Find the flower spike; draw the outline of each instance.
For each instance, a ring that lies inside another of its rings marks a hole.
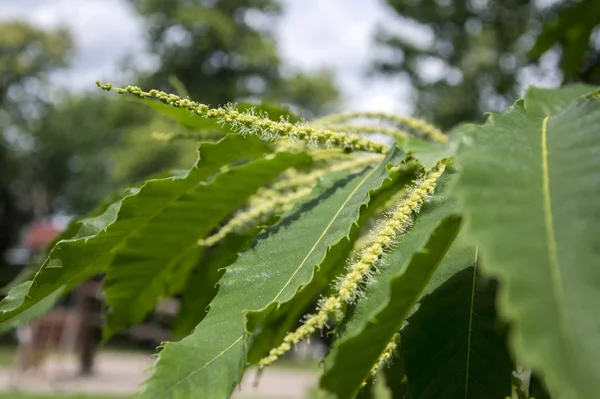
[[[260,368],[270,365],[291,348],[291,344],[296,344],[305,339],[319,329],[325,326],[331,314],[341,313],[344,303],[353,303],[360,294],[360,286],[372,273],[385,251],[396,241],[397,237],[409,230],[412,224],[413,215],[418,213],[425,200],[433,194],[437,185],[437,181],[445,169],[445,163],[441,162],[435,167],[429,171],[421,181],[417,183],[397,205],[389,218],[381,225],[356,261],[348,267],[348,272],[339,282],[336,293],[319,301],[317,314],[307,316],[303,324],[295,331],[287,334],[284,338],[283,343],[269,352],[268,356],[262,359],[259,363]],[[392,353],[395,347],[387,351]]]
[[[385,153],[390,149],[387,145],[356,136],[334,131],[330,129],[313,127],[308,125],[295,124],[285,121],[272,121],[264,115],[256,115],[253,110],[243,112],[238,110],[232,105],[216,108],[211,108],[207,105],[183,98],[176,95],[153,89],[147,92],[136,86],[128,86],[124,88],[114,88],[110,83],[104,84],[97,82],[98,87],[106,91],[114,90],[121,95],[127,93],[143,99],[154,98],[170,106],[177,108],[184,108],[199,116],[218,120],[221,124],[230,126],[233,130],[243,135],[255,135],[265,140],[273,140],[282,137],[304,141],[316,145],[322,145],[328,147],[338,147],[351,151],[362,151],[378,153]]]
[[[443,132],[433,125],[420,119],[409,117],[383,113],[377,112],[353,112],[351,113],[346,113],[330,115],[313,121],[313,124],[326,126],[328,125],[345,123],[349,121],[362,118],[371,119],[377,119],[397,125],[404,126],[414,130],[432,141],[444,143],[447,142],[447,137]]]

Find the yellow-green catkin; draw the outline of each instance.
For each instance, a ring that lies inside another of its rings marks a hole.
[[[347,170],[357,169],[380,161],[383,157],[379,155],[365,156],[360,156],[349,159],[347,153],[344,161],[326,166],[322,168],[316,169],[309,173],[301,173],[292,168],[283,173],[283,178],[274,183],[271,187],[262,188],[254,195],[249,200],[250,205],[259,204],[266,198],[270,198],[284,193],[289,190],[296,190],[303,187],[312,186],[316,183],[319,178],[327,174]]]
[[[381,160],[383,158],[379,157],[360,156],[352,159],[337,163],[325,168],[316,170],[312,172],[304,174],[295,174],[286,179],[280,180],[271,187],[276,190],[283,190],[308,184],[311,184],[321,177],[327,174],[348,170],[360,168],[372,164]]]
[[[369,377],[373,377],[376,374],[382,363],[390,363],[396,352],[400,344],[400,333],[395,333],[390,341],[386,346],[384,350],[379,357],[376,363],[374,364],[369,373]],[[366,382],[363,382],[362,386],[366,386]]]
[[[277,142],[275,150],[278,152],[294,152],[306,150],[306,151],[310,150],[306,147],[306,143],[295,140],[291,140],[290,138],[286,137],[281,137]]]
[[[381,134],[386,135],[392,137],[399,142],[403,142],[407,141],[411,134],[409,132],[399,129],[379,126],[363,125],[332,124],[334,125],[327,125],[328,128],[333,130],[337,132],[341,132],[355,134]]]
[[[184,108],[201,117],[216,119],[222,124],[230,127],[241,134],[255,135],[267,140],[272,140],[282,137],[305,142],[314,145],[321,145],[327,147],[338,147],[353,151],[362,151],[378,153],[385,153],[390,148],[384,144],[375,142],[355,135],[351,135],[324,128],[316,128],[308,125],[294,124],[281,117],[279,122],[271,120],[262,114],[257,114],[252,110],[245,112],[238,111],[232,106],[211,108],[207,105],[154,89],[147,92],[136,86],[128,86],[124,88],[115,88],[110,84],[103,84],[96,82],[101,89],[110,91],[114,89],[117,93],[122,94],[128,93],[139,98],[154,98],[166,104],[176,108]]]
[[[198,241],[198,245],[203,246],[212,246],[224,238],[228,234],[249,225],[266,216],[271,215],[289,210],[297,200],[305,197],[310,194],[312,188],[308,187],[290,193],[277,195],[271,198],[264,198],[259,202],[245,211],[240,212],[233,217],[218,231],[213,235]]]
[[[297,344],[318,330],[323,328],[327,323],[330,314],[340,312],[342,308],[342,302],[338,296],[331,296],[321,301],[319,305],[319,309],[317,313],[306,317],[304,323],[297,330],[292,333],[288,333],[284,338],[283,342],[277,347],[272,349],[267,356],[259,361],[259,368],[263,368],[275,362],[281,356],[288,352],[291,348],[291,344]]]
[[[387,248],[396,240],[397,236],[404,233],[411,227],[413,214],[418,212],[425,199],[433,193],[437,184],[437,180],[443,172],[445,168],[445,164],[441,164],[428,173],[422,181],[409,191],[406,197],[400,201],[396,208],[387,220],[382,224],[369,245],[367,245],[358,260],[350,265],[348,272],[341,280],[338,286],[338,292],[341,299],[345,302],[350,303],[354,301],[359,291],[359,286],[364,279],[369,273]]]
[[[332,148],[328,149],[319,149],[310,153],[314,161],[317,161],[329,163],[335,163],[344,160],[348,158],[348,154],[342,149],[336,148]]]
[[[386,211],[395,207],[402,199],[406,197],[406,192],[410,190],[410,186],[404,186],[399,188],[397,192],[375,210],[373,217],[369,223],[371,226],[380,225]],[[400,163],[399,165],[394,166],[389,169],[390,176],[394,174],[404,172],[415,173],[420,168],[420,164],[414,160]],[[355,242],[352,249],[352,253],[358,253],[365,249],[371,242],[371,238],[367,235],[361,235]]]
[[[266,216],[287,211],[293,206],[296,201],[309,195],[314,185],[318,179],[326,174],[341,171],[354,169],[368,165],[381,159],[380,156],[360,156],[323,169],[319,169],[309,173],[301,174],[292,169],[288,173],[288,178],[278,181],[269,188],[262,188],[248,200],[249,208],[238,213],[227,222],[221,229],[211,236],[198,241],[199,246],[212,246],[222,239],[228,234],[249,225],[254,224]]]
[[[351,113],[344,113],[327,116],[313,121],[313,124],[325,126],[335,124],[340,124],[351,120],[363,118],[370,119],[376,119],[407,127],[413,129],[432,141],[443,143],[447,141],[447,136],[443,134],[443,132],[433,125],[421,119],[377,112],[353,112]]]
[[[291,349],[291,344],[298,343],[326,325],[330,314],[336,314],[341,312],[344,303],[353,303],[360,292],[360,285],[372,271],[385,251],[394,243],[398,235],[402,234],[408,230],[412,224],[413,213],[418,213],[425,199],[432,195],[437,185],[437,181],[445,169],[445,163],[440,163],[426,174],[423,179],[414,186],[400,202],[390,216],[375,233],[372,239],[355,262],[351,263],[348,268],[348,272],[340,281],[337,286],[337,293],[319,301],[317,313],[306,317],[303,325],[293,332],[289,333],[285,336],[282,344],[270,351],[268,355],[259,362],[259,367],[264,367],[273,363],[281,356]]]
[[[511,380],[513,389],[518,399],[532,399],[534,398],[530,398],[527,392],[522,380],[517,376],[513,374],[511,374]]]

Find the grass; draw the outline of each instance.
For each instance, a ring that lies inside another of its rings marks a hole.
[[[126,397],[106,396],[97,396],[79,395],[59,394],[51,395],[35,394],[31,394],[19,392],[13,392],[9,393],[0,393],[0,399],[60,399],[58,398],[65,399],[117,399],[121,398],[123,399]]]

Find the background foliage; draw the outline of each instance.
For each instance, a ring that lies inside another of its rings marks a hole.
[[[596,28],[600,23],[600,14],[597,0],[543,2],[531,0],[496,0],[474,1],[468,0],[434,1],[388,0],[389,7],[408,25],[414,27],[414,35],[398,34],[382,26],[376,39],[385,53],[374,66],[374,71],[387,75],[398,75],[408,78],[413,89],[417,112],[447,129],[461,122],[482,119],[485,112],[502,110],[523,93],[523,83],[545,81],[552,84],[580,81],[592,84],[600,84],[599,65],[600,43]]]

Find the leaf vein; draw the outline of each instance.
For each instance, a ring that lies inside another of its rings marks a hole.
[[[565,338],[569,338],[568,317],[564,306],[566,302],[559,262],[555,235],[550,192],[549,168],[548,161],[547,134],[547,123],[551,116],[546,116],[542,122],[541,141],[541,146],[542,164],[541,162],[542,174],[543,206],[546,235],[546,239],[548,251],[550,277],[557,305],[560,320],[559,322],[560,328]]]
[[[373,167],[369,173],[365,175],[365,176],[360,182],[353,190],[343,203],[338,210],[310,250],[297,268],[271,302],[272,303],[276,301],[291,282],[295,276],[301,269],[304,265],[310,256],[315,250],[317,246],[323,239],[342,211],[350,200],[356,193],[359,189],[370,177],[378,169]]]
[[[465,399],[467,398],[468,394],[468,388],[470,376],[469,374],[471,347],[471,339],[473,326],[472,325],[473,321],[473,317],[475,294],[476,277],[477,263],[478,250],[476,247],[475,256],[475,260],[473,268],[473,279],[471,295],[471,301],[469,315],[469,325],[468,330],[467,349],[466,369],[465,386]]]
[[[227,352],[234,346],[243,338],[245,334],[242,334],[228,347],[223,350],[217,354],[214,358],[210,360],[200,367],[191,372],[186,376],[178,381],[168,389],[166,389],[162,392],[167,392],[171,391],[176,388],[180,384],[189,380],[194,375],[202,370],[207,367]]]

